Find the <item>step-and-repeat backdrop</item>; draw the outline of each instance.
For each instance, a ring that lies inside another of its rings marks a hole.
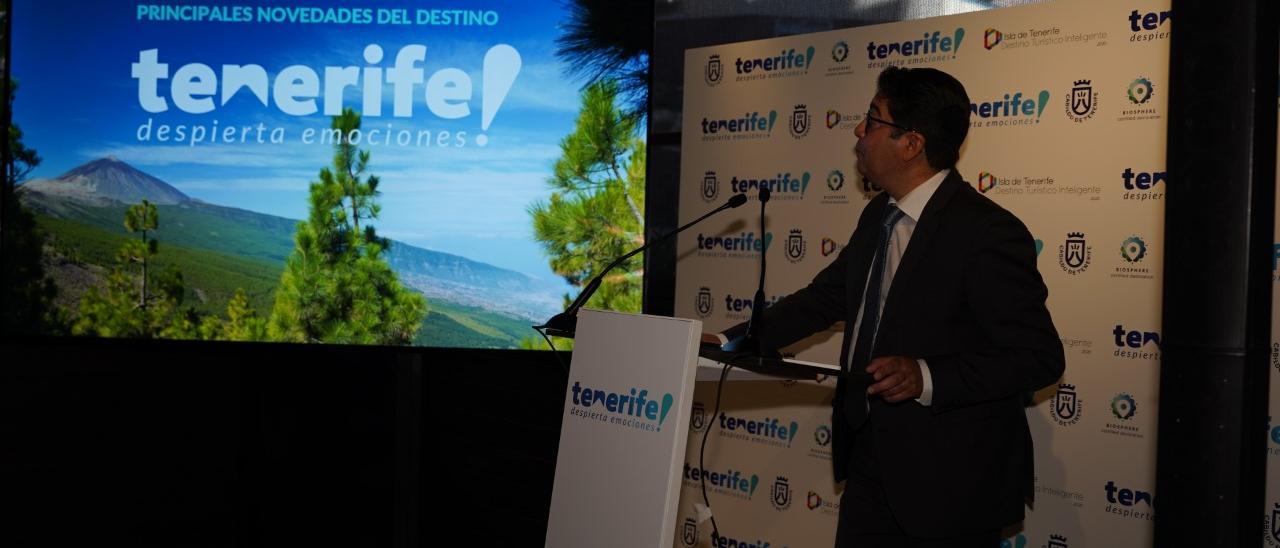
[[[863,182],[855,170],[854,131],[874,96],[876,75],[886,66],[935,67],[953,74],[964,84],[972,101],[971,128],[957,169],[973,187],[1022,218],[1036,239],[1039,269],[1050,291],[1048,305],[1067,351],[1067,370],[1060,382],[1038,393],[1027,414],[1035,441],[1035,499],[1022,529],[1008,531],[1008,547],[1150,546],[1158,496],[1154,489],[1160,353],[1168,56],[1172,19],[1168,0],[1113,2],[1076,0],[694,49],[686,51],[680,217],[689,220],[740,192],[754,200],[681,236],[679,244],[676,315],[701,318],[711,331],[747,320],[757,280],[759,251],[764,248],[770,265],[765,297],[771,302],[801,287],[834,258],[851,233],[864,205],[880,190]],[[834,379],[816,383],[738,382],[724,387],[721,415],[713,416],[715,385],[702,382],[695,401],[676,546],[711,545],[711,525],[696,512],[704,477],[724,546],[831,546],[840,501],[831,472],[830,408]],[[837,363],[842,325],[789,348],[801,359]],[[1280,488],[1268,491],[1268,541],[1280,547]],[[766,230],[761,231],[757,196],[760,187],[771,189]],[[1272,470],[1280,459],[1280,427],[1269,431]],[[711,437],[699,463],[702,435],[710,427]],[[1280,369],[1280,346],[1275,347],[1273,378]]]

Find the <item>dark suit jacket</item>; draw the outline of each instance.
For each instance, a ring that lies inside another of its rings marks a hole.
[[[943,536],[1002,527],[1023,520],[1024,499],[1030,495],[1033,483],[1031,439],[1023,408],[1023,395],[1056,382],[1064,371],[1063,347],[1045,305],[1047,290],[1037,269],[1035,243],[1025,226],[1013,215],[973,189],[953,170],[944,180],[923,211],[887,294],[873,356],[902,356],[925,359],[932,375],[933,401],[928,408],[912,400],[891,405],[873,396],[867,427],[876,428],[875,443],[889,505],[905,531],[918,537]],[[783,347],[842,320],[846,323],[841,363],[845,363],[876,243],[877,227],[888,201],[887,193],[869,201],[846,248],[805,287],[764,311],[766,346]],[[836,481],[844,481],[854,433],[845,418],[844,406],[866,405],[857,392],[845,393],[850,380],[839,380],[833,410],[833,460]]]

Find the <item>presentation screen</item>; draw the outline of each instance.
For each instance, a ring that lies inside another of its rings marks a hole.
[[[561,144],[576,129],[585,94],[556,53],[556,40],[569,13],[561,0],[527,2],[14,2],[11,50],[13,177],[39,263],[21,281],[28,309],[17,331],[78,336],[509,348],[534,347],[531,326],[563,308],[566,296],[574,296],[573,241],[558,237],[589,213],[565,214],[557,206],[574,191],[553,183],[567,150]],[[642,141],[619,149],[612,172],[622,179],[635,170]],[[6,262],[38,261],[6,248]],[[628,140],[641,135],[635,124],[626,127]]]

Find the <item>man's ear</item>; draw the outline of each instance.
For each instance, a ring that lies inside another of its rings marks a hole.
[[[908,132],[901,137],[902,143],[900,150],[901,158],[906,164],[925,154],[926,140],[924,135],[918,132]]]

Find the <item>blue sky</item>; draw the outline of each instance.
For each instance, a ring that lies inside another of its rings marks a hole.
[[[324,77],[324,66],[390,67],[402,45],[421,44],[428,49],[422,67],[427,78],[443,68],[459,68],[472,78],[471,114],[459,119],[443,119],[427,109],[423,85],[414,85],[412,118],[391,116],[391,86],[384,86],[383,116],[364,118],[364,127],[436,132],[468,133],[465,147],[371,145],[371,172],[382,177],[382,215],[377,225],[383,235],[426,248],[452,253],[549,280],[556,279],[532,236],[526,206],[549,193],[545,180],[558,153],[558,141],[573,128],[579,83],[568,79],[554,53],[554,40],[566,12],[560,0],[439,4],[420,2],[332,2],[333,7],[494,10],[500,17],[496,26],[424,26],[138,21],[135,2],[58,2],[14,0],[13,75],[20,83],[13,119],[24,131],[26,143],[45,159],[32,177],[53,177],[92,159],[112,154],[204,201],[294,218],[306,218],[307,186],[332,159],[331,145],[301,143],[305,128],[327,128],[330,120],[321,113],[298,117],[280,112],[273,97],[267,107],[243,89],[230,100],[204,115],[178,111],[169,95],[169,83],[179,67],[191,63],[208,64],[221,79],[221,65],[262,65],[272,80],[284,66],[305,65]],[[139,142],[137,131],[149,118],[153,125],[221,127],[261,124],[286,131],[284,144],[177,143]],[[520,53],[522,68],[487,132],[481,130],[484,53],[497,44],[510,44]],[[170,103],[167,112],[149,113],[142,108],[130,66],[147,49],[159,49],[159,62],[168,64],[169,80],[161,80],[158,93]],[[379,44],[385,55],[380,64],[366,64],[362,53],[368,44]],[[344,105],[361,108],[360,90],[352,88],[344,95]],[[287,5],[291,3],[236,2],[240,5]],[[482,132],[489,141],[483,148],[475,140]]]

